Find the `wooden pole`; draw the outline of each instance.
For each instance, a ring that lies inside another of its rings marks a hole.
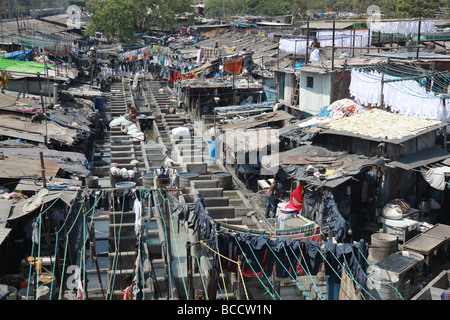
[[[444,130],[444,150],[447,150],[447,118],[446,103],[445,98],[442,99],[443,111],[443,118],[445,123]]]
[[[241,274],[238,269],[236,274],[237,278],[236,281],[237,279],[236,287],[237,285],[236,292],[236,300],[242,300],[242,287],[241,278]],[[242,259],[242,257],[240,254],[238,257],[238,263],[241,263]]]
[[[384,109],[384,92],[383,94],[384,88],[384,81],[385,73],[382,74],[381,85],[381,95],[380,93],[381,100],[380,105],[381,109]]]
[[[378,53],[380,53],[381,41],[381,31],[378,31]]]
[[[96,251],[94,244],[95,238],[95,233],[93,227],[91,232],[88,229],[88,234],[90,242],[91,257],[92,255],[94,262],[95,260],[96,269],[100,286],[102,294],[104,300],[106,300],[106,299],[102,282],[99,265],[98,263]],[[94,236],[94,240],[92,235],[93,234]]]
[[[353,29],[353,33],[352,46],[353,46],[352,53],[352,57],[356,56],[355,55],[355,48],[354,50],[356,39],[356,29]],[[362,43],[361,44],[362,46]]]
[[[306,47],[306,51],[305,64],[307,64],[309,59],[309,39],[310,33],[309,35],[310,31],[309,29],[310,21],[309,23],[309,18],[308,16],[307,25],[307,33],[306,42],[307,40]]]
[[[41,172],[43,183],[43,188],[47,188],[45,173],[45,168],[43,156],[43,152],[39,152],[41,167]]]
[[[332,70],[334,70],[334,64],[335,48],[335,20],[333,20],[333,26],[332,43]]]
[[[419,19],[418,28],[418,38],[417,47],[416,58],[418,61],[419,57],[420,45],[421,29],[421,19]]]
[[[193,277],[192,268],[192,263],[191,246],[192,248],[191,242],[187,241],[186,244],[186,259],[187,267],[188,293],[189,297],[187,297],[188,301],[190,299],[194,299]]]

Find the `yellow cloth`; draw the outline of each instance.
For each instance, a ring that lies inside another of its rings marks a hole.
[[[9,80],[6,72],[2,71],[1,72],[1,81],[0,86],[1,84],[1,89],[6,88],[8,88]]]
[[[227,52],[225,53],[230,53],[235,51],[236,49],[236,47],[234,46],[232,47],[226,47],[223,49]]]

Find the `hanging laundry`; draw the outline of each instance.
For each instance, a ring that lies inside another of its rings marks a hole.
[[[419,31],[419,21],[387,21],[385,22],[374,22],[370,23],[370,30],[373,32],[389,33],[392,34],[398,33],[408,35],[413,34],[417,34]],[[434,21],[420,21],[420,33],[428,33],[435,32],[436,29]]]
[[[225,62],[224,69],[226,71],[235,74],[240,74],[242,71],[242,67],[243,59],[230,59]]]
[[[133,210],[135,213],[135,223],[134,230],[137,237],[141,232],[142,224],[142,207],[140,201],[136,198],[134,201]]]
[[[349,276],[345,268],[342,270],[341,281],[339,296],[339,300],[360,300],[362,299],[361,294],[361,288],[356,289],[353,281]]]
[[[9,82],[8,76],[6,72],[5,71],[1,71],[0,75],[1,79],[1,89],[3,90],[4,88],[8,88]]]
[[[439,190],[444,190],[446,186],[446,180],[445,182],[446,174],[446,173],[450,173],[450,167],[446,166],[442,166],[444,167],[431,168],[428,170],[421,168],[421,173],[425,180],[429,183],[432,188]]]

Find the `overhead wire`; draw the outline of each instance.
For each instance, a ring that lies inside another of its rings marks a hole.
[[[42,263],[41,261],[40,254],[41,236],[42,216],[59,200],[58,196],[43,212],[44,203],[42,203],[39,215],[38,216],[33,223],[33,234],[32,241],[33,243],[31,253],[30,270],[29,268],[28,284],[27,288],[26,297],[28,299],[31,280],[31,272],[34,261],[36,269],[36,279],[39,280],[39,271]],[[34,243],[37,239],[38,243],[38,258],[34,260]],[[35,281],[38,282],[34,284],[34,288],[35,292],[38,292],[39,281]],[[40,231],[36,232],[36,226],[39,221],[39,230]]]
[[[185,280],[185,277],[181,275],[183,274],[181,268],[182,263],[181,262],[181,256],[177,246],[175,246],[175,249],[177,257],[179,263],[177,265],[179,272],[179,273],[181,276],[182,281],[186,296],[188,297],[188,292]],[[175,238],[176,237],[175,232],[172,215],[170,213],[169,217],[171,225],[170,230]],[[160,189],[158,190],[165,203],[167,200],[168,209],[169,207],[169,212],[171,212],[171,208],[170,201],[168,198],[163,197],[162,193],[161,193]]]

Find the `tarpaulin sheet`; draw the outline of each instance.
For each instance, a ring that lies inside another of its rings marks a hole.
[[[44,71],[45,71],[46,65],[42,63],[22,61],[11,60],[9,59],[4,59],[0,58],[0,70],[4,71],[13,72],[26,73],[33,74],[40,73]],[[51,67],[52,65],[47,63],[47,67]]]
[[[263,157],[262,162],[262,166],[267,169],[269,164],[273,166],[278,164],[285,173],[290,177],[294,177],[300,180],[316,186],[320,186],[335,187],[348,180],[353,176],[356,175],[366,168],[374,166],[378,166],[383,163],[383,159],[372,157],[373,158],[354,154],[350,154],[344,151],[333,151],[320,146],[306,145],[284,152]],[[326,168],[328,173],[319,175],[318,177],[314,176],[314,171],[308,170],[309,164],[316,168],[322,167]],[[274,160],[278,159],[278,163]]]
[[[11,215],[7,220],[14,220],[26,215],[40,208],[43,203],[47,203],[55,201],[58,199],[61,200],[68,205],[77,197],[78,191],[65,191],[41,189],[38,193],[27,199],[17,203],[13,206]]]

